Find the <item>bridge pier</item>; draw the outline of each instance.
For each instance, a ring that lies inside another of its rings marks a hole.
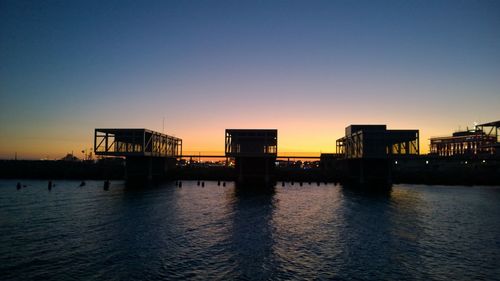
[[[237,182],[241,184],[249,183],[250,184],[272,185],[275,181],[274,173],[275,169],[275,163],[276,159],[271,157],[235,157],[235,169],[237,172]]]
[[[143,157],[137,156],[135,157],[126,157],[125,168],[125,178],[132,181],[137,180],[145,180],[149,181],[154,180],[163,179],[168,177],[170,172],[175,168],[176,164],[176,158],[152,157]]]
[[[391,171],[392,167],[389,159],[365,159],[359,158],[357,159],[345,159],[339,160],[339,170],[341,174],[342,181],[347,184],[370,187],[389,186],[392,184],[392,173]]]

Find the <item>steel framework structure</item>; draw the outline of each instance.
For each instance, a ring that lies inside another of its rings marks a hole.
[[[225,155],[228,157],[267,157],[265,156],[273,157],[277,156],[277,129],[226,129],[225,138]]]
[[[352,125],[346,128],[346,136],[336,141],[336,150],[337,154],[344,155],[344,158],[352,159],[353,158],[382,158],[398,156],[418,155],[420,150],[419,143],[419,130],[386,130],[385,125]]]
[[[462,155],[466,156],[494,154],[500,152],[500,146],[498,133],[500,125],[500,121],[495,121],[482,124],[476,125],[474,129],[453,133],[452,136],[440,137],[434,137],[430,139],[430,153],[435,155],[444,156],[458,156]]]
[[[111,156],[139,156],[162,157],[178,157],[182,155],[182,140],[178,138],[146,129],[118,129],[95,129],[94,140],[94,150],[96,155]]]

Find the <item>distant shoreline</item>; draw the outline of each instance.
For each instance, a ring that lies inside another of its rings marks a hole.
[[[500,160],[490,160],[486,163],[479,161],[469,161],[466,165],[464,160],[443,159],[435,160],[428,164],[419,159],[408,159],[406,160],[398,160],[398,164],[392,166],[392,182],[396,184],[400,183],[415,184],[444,185],[500,185]],[[0,179],[63,179],[86,180],[125,180],[125,165],[123,160],[116,159],[96,162],[68,161],[14,160],[0,160]],[[318,168],[307,169],[288,167],[277,167],[275,171],[275,180],[279,182],[283,181],[290,182],[342,182],[342,175],[337,171],[335,162],[327,166],[322,165]],[[234,180],[235,170],[230,167],[191,167],[185,166],[176,168],[160,180],[222,180],[229,181]]]

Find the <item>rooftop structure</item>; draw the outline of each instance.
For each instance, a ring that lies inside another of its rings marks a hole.
[[[500,144],[498,138],[498,129],[500,126],[500,121],[495,121],[477,125],[472,129],[453,133],[451,136],[437,137],[430,138],[430,154],[442,156],[466,156],[483,155],[496,154],[500,152]]]
[[[139,156],[162,157],[177,157],[182,155],[182,140],[178,138],[146,129],[115,129],[95,129],[94,140],[94,150],[96,155],[113,156]]]
[[[419,130],[387,130],[386,125],[351,125],[345,128],[345,136],[337,140],[337,153],[344,155],[345,159],[363,158],[382,159],[390,156],[419,155]]]
[[[277,129],[226,129],[225,140],[225,153],[227,157],[277,157]]]

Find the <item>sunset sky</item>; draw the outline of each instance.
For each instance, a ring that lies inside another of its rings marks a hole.
[[[0,1],[0,159],[12,159],[17,151],[19,159],[59,158],[72,151],[81,158],[81,150],[92,147],[94,128],[115,127],[147,128],[161,132],[164,118],[164,132],[182,138],[185,152],[222,153],[224,146],[224,129],[229,128],[278,128],[279,153],[315,153],[335,151],[335,140],[343,136],[345,126],[358,123],[387,124],[390,129],[420,129],[422,153],[428,152],[429,136],[446,135],[477,122],[500,120],[500,1],[235,1],[120,1]]]

